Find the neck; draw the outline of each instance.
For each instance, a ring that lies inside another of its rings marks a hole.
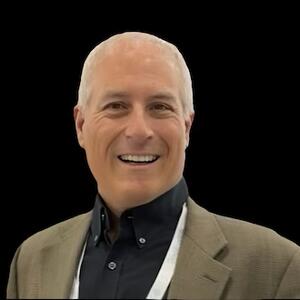
[[[120,216],[122,212],[118,212],[112,211],[110,207],[108,207],[108,212],[110,227],[110,231],[109,229],[108,235],[112,243],[113,242],[117,239],[119,233],[120,221]]]

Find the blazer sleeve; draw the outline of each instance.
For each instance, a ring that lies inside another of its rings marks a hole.
[[[275,299],[300,299],[300,252],[299,247],[298,249],[290,261],[285,272],[284,273],[278,289],[276,294]]]
[[[11,263],[9,276],[7,288],[7,296],[6,294],[7,299],[18,299],[18,283],[17,276],[18,278],[17,269],[17,263],[21,247],[19,247],[16,251],[16,252],[13,259]]]

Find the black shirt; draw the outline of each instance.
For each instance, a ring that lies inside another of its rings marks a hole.
[[[97,195],[93,212],[92,221],[87,239],[87,244],[82,263],[80,273],[79,298],[126,299],[145,299],[151,288],[163,262],[173,237],[182,209],[183,203],[187,200],[188,194],[188,190],[184,179],[182,178],[180,182],[170,190],[147,204],[126,210],[120,217],[120,223],[119,234],[116,240],[112,244],[107,234],[109,227],[108,209],[100,195]]]

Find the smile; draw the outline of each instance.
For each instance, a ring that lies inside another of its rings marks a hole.
[[[152,163],[156,161],[159,157],[159,155],[148,154],[144,155],[129,154],[125,154],[123,155],[119,155],[118,157],[122,162],[129,163]]]

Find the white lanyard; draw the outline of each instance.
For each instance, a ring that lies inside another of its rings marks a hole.
[[[187,211],[186,202],[183,206],[182,212],[180,217],[170,246],[163,263],[157,276],[146,298],[147,299],[162,299],[169,285],[171,280],[174,273],[177,258],[185,225]],[[72,291],[71,289],[70,299],[79,299],[79,280],[80,270],[86,246],[86,243],[85,243],[80,259],[78,267],[73,284]]]
[[[72,288],[70,296],[70,299],[78,299],[79,297],[79,279],[81,266],[83,259],[85,251],[86,245],[87,243],[85,242],[81,255],[80,260],[79,262],[77,271],[74,279]]]
[[[174,273],[177,258],[185,225],[187,209],[186,202],[183,206],[182,212],[176,228],[173,238],[166,256],[159,272],[148,294],[146,299],[162,299],[168,287]]]

